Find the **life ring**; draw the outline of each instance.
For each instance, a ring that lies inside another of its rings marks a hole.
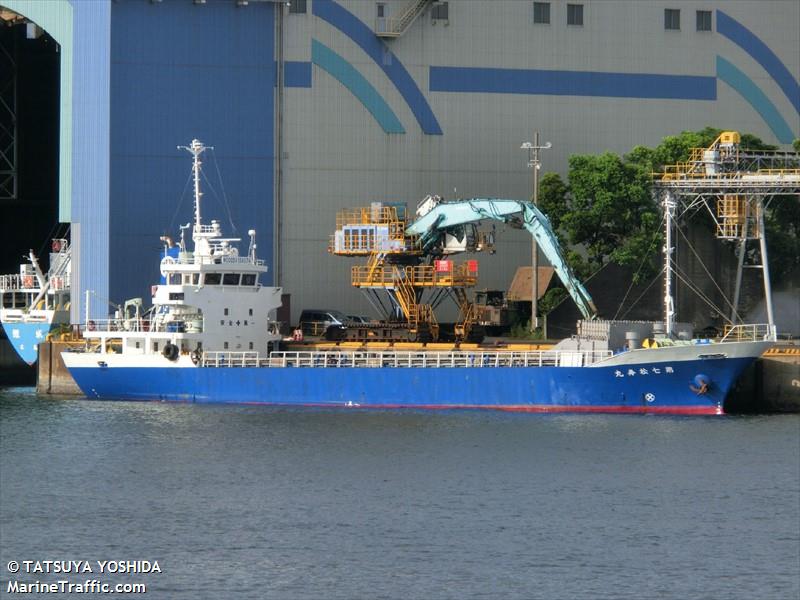
[[[164,347],[162,351],[162,355],[166,358],[171,361],[177,360],[179,353],[179,349],[175,344],[167,343]]]
[[[34,284],[34,280],[32,275],[24,275],[22,279],[23,287],[28,288],[32,288]]]
[[[51,245],[53,254],[54,253],[59,253],[61,250],[61,244],[60,240],[53,240]]]
[[[87,330],[90,331],[94,331],[96,327],[96,325],[94,321],[93,320],[89,320],[87,323]]]
[[[198,365],[200,362],[202,357],[200,352],[197,348],[191,352],[190,357],[193,363],[193,364]]]

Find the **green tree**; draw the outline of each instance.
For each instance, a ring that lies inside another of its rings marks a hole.
[[[659,222],[657,210],[650,191],[650,163],[631,162],[612,153],[608,152],[598,155],[573,155],[569,161],[569,210],[560,218],[570,242],[583,247],[591,270],[595,270],[610,261],[626,266],[636,267],[641,262],[644,248],[651,245],[655,227]]]
[[[687,160],[691,154],[693,148],[708,148],[720,134],[723,130],[707,127],[698,132],[685,131],[675,136],[668,136],[662,139],[661,143],[653,150],[653,172],[659,171],[666,165],[670,165]]]
[[[622,157],[610,152],[597,155],[572,155],[569,160],[568,184],[556,173],[547,173],[541,178],[539,200],[541,209],[548,215],[555,230],[564,244],[582,248],[582,252],[572,250],[567,252],[568,261],[577,275],[584,279],[608,261],[633,268],[638,280],[651,277],[657,272],[662,235],[660,210],[652,193],[652,174],[661,172],[665,166],[687,161],[694,148],[708,148],[724,130],[710,127],[698,131],[684,131],[677,135],[665,137],[655,148],[637,146]],[[800,263],[800,205],[794,197],[777,197],[770,205],[767,212],[766,228],[770,247],[770,267],[776,283]],[[764,151],[777,149],[754,135],[745,133],[741,135],[741,148]],[[800,153],[800,140],[795,140],[794,146]]]
[[[774,198],[766,212],[765,225],[768,248],[768,260],[771,278],[777,286],[783,281],[795,270],[800,268],[800,203],[795,196],[779,196]]]
[[[548,217],[556,233],[560,234],[563,217],[569,211],[568,200],[568,187],[557,173],[550,172],[544,174],[540,181],[539,186],[538,206]]]

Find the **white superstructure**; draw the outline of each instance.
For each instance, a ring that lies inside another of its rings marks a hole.
[[[111,320],[88,320],[84,338],[98,342],[94,349],[103,354],[102,363],[123,366],[165,365],[190,366],[199,362],[204,351],[256,352],[265,355],[272,349],[272,344],[281,339],[271,316],[281,304],[281,288],[262,286],[258,278],[269,270],[262,260],[256,258],[255,230],[249,230],[250,242],[246,255],[240,255],[236,245],[241,239],[224,237],[219,222],[213,219],[210,225],[203,224],[201,216],[201,154],[208,148],[195,138],[186,149],[193,155],[194,199],[193,249],[188,249],[183,233],[190,225],[182,226],[180,240],[176,245],[171,238],[163,237],[164,252],[160,267],[163,282],[152,287],[152,308],[142,315],[140,300],[129,301]],[[65,359],[69,363],[92,355],[71,354]]]

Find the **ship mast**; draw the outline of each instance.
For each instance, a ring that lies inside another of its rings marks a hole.
[[[672,238],[672,232],[674,212],[676,207],[676,203],[668,189],[663,195],[663,203],[665,230],[664,259],[664,315],[665,333],[667,337],[671,337],[673,332],[675,315],[674,301],[672,289],[672,274],[673,268],[672,264],[674,248]]]
[[[205,145],[197,139],[193,139],[190,146],[177,146],[177,148],[187,150],[193,157],[194,203],[194,212],[195,220],[192,239],[195,244],[195,252],[206,253],[208,249],[208,245],[207,241],[203,235],[201,213],[201,198],[203,194],[200,189],[200,179],[201,165],[200,156],[205,150],[214,148]]]

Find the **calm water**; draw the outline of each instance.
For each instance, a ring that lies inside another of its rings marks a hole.
[[[692,598],[797,599],[800,595],[800,416],[689,418],[626,416],[540,416],[466,412],[425,413],[271,410],[258,408],[99,402],[37,398],[30,390],[0,390],[0,580],[4,596],[10,576],[6,564],[12,560],[158,560],[162,573],[129,576],[93,574],[66,576],[71,581],[144,582],[149,588],[145,598]],[[17,575],[19,581],[51,581],[65,576]]]

